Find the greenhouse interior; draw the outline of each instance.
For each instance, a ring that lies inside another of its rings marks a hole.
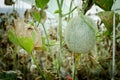
[[[0,80],[120,80],[120,0],[0,0]]]

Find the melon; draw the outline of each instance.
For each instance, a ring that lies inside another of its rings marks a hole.
[[[69,21],[67,27],[66,25],[65,36],[65,43],[66,43],[69,50],[75,53],[88,53],[93,49],[96,42],[96,33],[95,24],[89,17],[85,16],[82,14],[73,18]]]

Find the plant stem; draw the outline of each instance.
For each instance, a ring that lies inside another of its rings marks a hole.
[[[59,48],[60,52],[58,54],[58,68],[57,73],[59,76],[60,77],[60,67],[61,59],[62,47],[62,10],[63,0],[61,0],[61,4],[59,1],[60,0],[57,0],[57,2],[59,10],[59,26],[58,31],[60,43],[60,50]],[[60,79],[61,78],[59,78],[59,79]]]
[[[76,7],[74,8],[71,10],[69,10],[71,11],[67,13],[62,15],[62,17],[67,16],[65,15],[69,15],[68,18],[68,22],[70,18],[70,14],[78,7]]]
[[[42,78],[42,80],[46,80],[46,77],[45,77],[43,72],[41,68],[39,66],[33,54],[31,52],[30,54],[33,61],[36,66],[39,73]]]
[[[115,45],[116,47],[115,42],[115,14],[114,12],[113,19],[113,49],[112,62],[112,80],[114,80],[115,70],[115,49],[116,51]]]
[[[59,33],[60,45],[60,50],[59,48],[60,52],[58,54],[58,72],[60,75],[60,71],[61,59],[62,47],[62,28],[61,23],[62,25],[62,20],[60,16],[59,19]]]
[[[48,37],[47,32],[43,23],[41,23],[43,27],[45,35],[47,40],[47,44],[49,45],[49,41]]]
[[[69,11],[68,22],[70,19],[70,13],[74,11],[74,10],[75,9],[71,10],[72,8],[73,0],[71,0]]]
[[[17,47],[16,45],[13,52],[12,47],[11,49],[13,54],[13,58],[14,66],[14,70],[17,70],[17,66],[18,66],[16,59],[18,58],[16,58],[17,54]],[[19,63],[19,60],[18,61]]]
[[[50,44],[48,37],[47,32],[43,23],[41,23],[43,27],[44,31],[47,41],[49,51],[52,56],[52,60],[54,61],[54,54],[52,54],[52,52],[49,46]],[[53,64],[54,66],[54,63]]]
[[[60,45],[60,49],[62,49],[62,19],[60,15],[59,18],[59,33]]]
[[[48,47],[49,51],[52,56],[52,60],[54,61],[54,53],[53,55],[49,46],[50,43],[48,37],[46,29],[44,25],[45,24],[40,21],[42,20],[39,20],[38,25],[37,25],[38,27],[40,22],[42,26],[47,40]],[[53,65],[54,65],[54,64],[53,63]]]
[[[52,60],[54,61],[54,54],[52,54],[52,52],[49,46],[50,43],[48,37],[46,29],[43,22],[42,24],[40,19],[39,21],[38,24],[37,28],[38,27],[40,22],[42,26],[47,40],[48,47],[49,51],[52,56]]]
[[[73,52],[72,54],[73,66],[72,76],[73,80],[76,80],[76,75],[75,77],[76,73],[76,62],[75,57],[75,53]]]

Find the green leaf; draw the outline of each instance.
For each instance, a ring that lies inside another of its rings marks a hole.
[[[8,32],[8,36],[10,41],[17,46],[18,44],[19,46],[18,42],[17,37],[14,32],[13,30],[9,30]]]
[[[31,24],[29,25],[34,26],[34,22],[33,21],[29,23]]]
[[[23,37],[18,37],[19,45],[29,53],[31,53],[34,47],[34,42],[32,38],[28,37],[27,37],[21,36]]]
[[[106,11],[104,12],[99,12],[98,15],[101,19],[105,26],[109,32],[112,32],[113,26],[113,16],[114,12],[112,11]],[[116,21],[115,19],[116,25],[116,27],[119,21],[119,16],[120,15],[116,14],[116,19],[115,17]]]
[[[13,30],[9,30],[9,35],[8,35],[10,40],[12,43],[21,47],[27,51],[29,53],[31,53],[34,47],[34,42],[33,37],[34,39],[35,38],[35,34],[34,33],[32,34],[33,38],[23,36],[20,37],[16,36],[14,31]]]
[[[41,18],[40,13],[39,11],[34,11],[32,14],[32,16],[34,20],[39,22]]]
[[[107,11],[110,11],[113,4],[113,0],[94,0],[94,3],[103,9]]]
[[[5,72],[0,72],[0,80],[13,80],[17,79],[17,75],[16,72],[12,71],[3,71]]]
[[[54,14],[60,13],[60,10],[56,10],[55,9]]]
[[[50,0],[35,0],[36,6],[39,8],[44,9],[49,1]]]
[[[108,30],[103,33],[103,34],[107,36],[110,36],[111,34]]]

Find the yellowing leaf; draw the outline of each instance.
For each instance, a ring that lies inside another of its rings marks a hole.
[[[107,11],[110,11],[113,4],[113,0],[94,0],[95,4],[96,4],[103,9]]]
[[[105,26],[109,32],[112,32],[113,26],[113,16],[114,12],[112,11],[106,11],[98,13],[98,15],[101,19]],[[119,20],[119,16],[120,15],[116,14],[116,26],[118,24]]]

